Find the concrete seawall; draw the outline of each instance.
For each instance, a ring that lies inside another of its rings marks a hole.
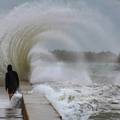
[[[28,83],[22,83],[21,88],[23,95],[23,106],[22,104],[23,112],[24,120],[61,120],[61,117],[55,109],[51,104],[46,98],[43,94],[36,94],[29,92],[33,89],[32,88]]]

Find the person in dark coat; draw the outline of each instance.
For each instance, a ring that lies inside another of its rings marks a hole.
[[[11,98],[16,91],[19,87],[19,78],[17,72],[12,70],[12,65],[8,65],[7,68],[7,72],[5,76],[5,85],[6,91],[7,91],[9,95],[9,99],[11,99]]]

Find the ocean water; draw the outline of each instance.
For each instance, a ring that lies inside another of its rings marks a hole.
[[[66,68],[64,68],[63,74],[66,74],[62,76],[60,72],[59,79],[55,80],[56,78],[51,81],[43,82],[42,85],[36,84],[34,86],[33,92],[38,93],[44,93],[48,99],[62,116],[64,120],[119,120],[120,116],[120,87],[118,83],[119,79],[120,79],[119,74],[120,70],[116,71],[116,67],[120,65],[119,64],[107,63],[88,63],[88,69],[89,73],[88,75],[82,67],[82,69],[76,76],[76,74],[78,71],[78,66],[81,68],[80,66],[83,66],[83,62],[82,64],[81,62],[79,66],[77,62],[77,69],[76,67],[75,69],[76,63],[67,63]],[[69,76],[65,76],[69,71]],[[57,71],[57,66],[55,72],[59,73]],[[73,69],[71,69],[71,66],[73,66]]]
[[[119,72],[119,64],[113,63],[92,63],[80,62],[78,58],[78,63],[72,63],[60,62],[54,55],[51,51],[56,49],[72,51],[94,51],[92,52],[110,51],[118,54],[120,45],[119,40],[119,20],[120,20],[118,12],[120,10],[120,6],[119,1],[115,0],[115,1],[110,0],[102,1],[104,0],[99,1],[77,0],[76,1],[70,0],[35,0],[35,2],[27,2],[15,7],[7,12],[3,12],[0,18],[0,81],[4,80],[4,77],[8,63],[13,65],[13,69],[17,71],[21,80],[28,80],[34,87],[32,92],[44,93],[48,99],[61,115],[64,120],[119,120],[120,116],[120,99],[119,95],[120,91],[119,82],[120,77]],[[84,55],[81,57],[85,58]]]

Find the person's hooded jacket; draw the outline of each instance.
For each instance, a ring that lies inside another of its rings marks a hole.
[[[8,89],[8,93],[15,93],[15,92],[19,87],[19,80],[17,72],[12,70],[12,66],[10,65],[8,65],[7,70],[7,72],[5,78],[5,87],[7,91]]]

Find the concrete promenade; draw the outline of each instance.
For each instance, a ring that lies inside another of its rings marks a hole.
[[[24,108],[24,119],[27,120],[61,120],[61,117],[60,116],[50,103],[45,97],[45,96],[41,94],[37,95],[39,94],[34,94],[30,92],[32,88],[28,83],[22,83],[21,88],[23,95],[23,99],[24,105],[23,110]]]

